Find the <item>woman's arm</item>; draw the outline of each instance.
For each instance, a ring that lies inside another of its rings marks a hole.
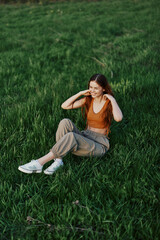
[[[63,109],[73,109],[81,107],[84,103],[85,103],[86,99],[85,97],[79,100],[75,100],[78,98],[83,95],[86,96],[90,95],[90,91],[88,90],[83,90],[85,91],[80,91],[80,92],[74,95],[65,101],[61,106]]]
[[[109,94],[104,94],[104,97],[106,97],[111,101],[112,107],[112,111],[114,120],[118,122],[122,120],[123,116],[122,112],[117,103],[114,97]]]

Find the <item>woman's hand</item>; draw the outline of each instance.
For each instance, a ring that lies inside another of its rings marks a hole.
[[[123,116],[123,115],[120,108],[119,107],[114,97],[109,94],[104,94],[103,97],[105,100],[108,99],[111,101],[112,108],[112,112],[113,114],[114,120],[118,122],[122,120]]]
[[[81,94],[82,95],[87,96],[91,95],[90,90],[88,89],[80,92]]]
[[[87,90],[81,91],[71,97],[64,102],[61,106],[63,109],[73,109],[82,107],[85,104],[86,98],[84,97],[78,100],[77,99],[83,95],[85,96],[89,96],[90,94],[90,92],[88,88]]]
[[[116,99],[111,95],[109,94],[104,94],[103,97],[106,101],[108,98],[111,102]]]

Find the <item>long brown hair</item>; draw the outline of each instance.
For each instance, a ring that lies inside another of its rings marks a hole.
[[[115,95],[113,93],[111,87],[108,82],[105,76],[101,74],[94,74],[90,79],[88,83],[88,88],[89,90],[90,82],[93,81],[94,81],[104,89],[105,89],[104,94],[109,94],[113,96]],[[110,127],[113,117],[112,110],[112,106],[110,100],[104,113],[104,122],[105,120],[107,130],[106,133],[108,135],[110,131]],[[84,119],[85,120],[86,120],[88,111],[89,111],[90,106],[92,99],[92,97],[87,95],[85,104],[86,105],[82,106],[82,115]]]

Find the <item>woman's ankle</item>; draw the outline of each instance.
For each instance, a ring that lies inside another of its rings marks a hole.
[[[42,167],[44,164],[54,159],[54,154],[51,152],[49,152],[49,153],[42,157],[38,159],[37,159],[40,165],[41,163]]]
[[[62,158],[55,158],[54,161],[58,163],[63,163]]]

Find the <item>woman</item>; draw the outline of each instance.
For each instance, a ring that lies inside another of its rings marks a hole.
[[[87,90],[81,91],[68,99],[60,106],[64,109],[69,109],[82,108],[82,114],[85,109],[85,117],[87,120],[86,130],[82,131],[78,130],[71,120],[67,119],[63,119],[59,124],[56,134],[56,144],[52,148],[49,153],[42,157],[36,160],[33,160],[25,165],[19,166],[19,170],[25,173],[41,173],[44,164],[54,159],[54,161],[43,173],[50,175],[54,173],[60,166],[63,166],[62,158],[69,152],[79,156],[103,156],[109,149],[109,143],[108,136],[110,129],[112,118],[118,122],[122,120],[123,116],[121,111],[113,95],[111,88],[104,75],[100,74],[96,74],[91,77],[89,81]],[[78,100],[80,96],[84,96],[82,98]]]

